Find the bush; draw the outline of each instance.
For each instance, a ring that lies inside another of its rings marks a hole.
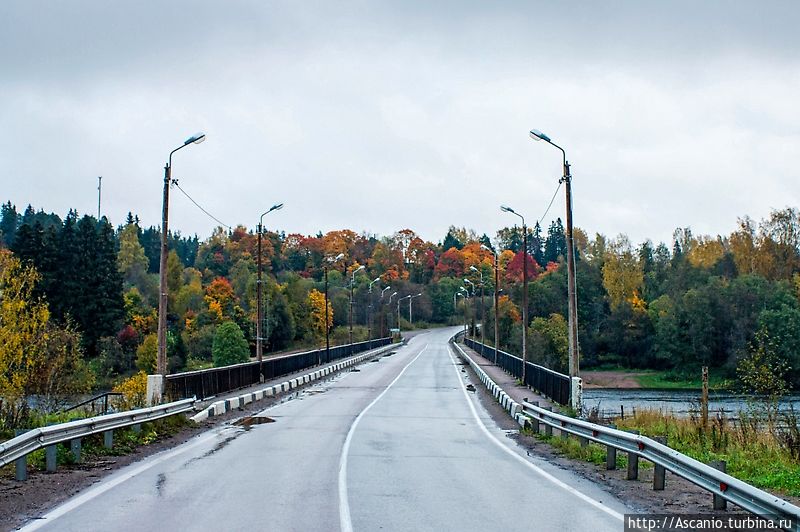
[[[147,381],[147,374],[143,371],[140,372],[129,378],[124,380],[114,387],[112,391],[122,393],[123,395],[120,405],[121,409],[127,410],[144,407],[146,403]]]
[[[212,357],[214,366],[220,367],[249,361],[250,354],[248,344],[240,327],[232,321],[226,321],[217,327],[212,346]]]

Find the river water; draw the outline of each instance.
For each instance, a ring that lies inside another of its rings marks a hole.
[[[660,410],[680,416],[688,416],[690,411],[699,411],[700,390],[664,390],[642,389],[593,389],[584,389],[583,394],[584,407],[588,410],[597,408],[607,416],[613,415],[618,416],[622,405],[626,416],[632,414],[634,410],[649,409]],[[740,394],[721,391],[709,391],[709,411],[712,415],[722,409],[731,417],[738,417],[739,411],[748,409],[748,403],[745,397]],[[792,404],[795,410],[800,414],[800,394],[794,394],[783,399],[780,403],[780,410],[788,410]]]

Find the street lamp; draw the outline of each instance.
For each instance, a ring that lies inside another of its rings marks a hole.
[[[412,297],[411,295],[408,295],[398,299],[397,304],[397,327],[399,331],[401,329],[400,322],[400,302],[404,300],[404,299],[408,299]]]
[[[385,306],[380,304],[381,300],[382,301],[386,291],[390,290],[392,287],[388,286],[382,289],[379,301],[380,309],[381,310],[380,317],[380,329],[379,334],[383,335],[385,318]]]
[[[464,298],[464,332],[466,337],[467,329],[466,306],[466,300],[468,296],[464,291],[463,287],[460,287],[460,290],[454,294],[454,304],[458,296]]]
[[[561,151],[563,174],[559,182],[565,184],[566,204],[567,265],[568,269],[568,310],[569,348],[569,371],[570,377],[579,377],[579,353],[577,319],[576,275],[575,264],[572,213],[572,199],[570,165],[566,158],[564,149],[552,142],[549,136],[533,128],[529,135],[536,141],[543,140]],[[572,403],[573,408],[579,406]]]
[[[352,272],[350,286],[349,316],[349,344],[353,344],[353,296],[354,280],[356,273],[366,268],[363,264],[356,269]]]
[[[483,355],[483,346],[485,342],[485,334],[484,330],[485,326],[485,312],[483,296],[484,296],[484,282],[482,274],[482,271],[477,268],[473,265],[469,269],[478,273],[480,277],[480,281],[481,291],[480,296],[481,318],[481,355]]]
[[[372,338],[372,309],[373,305],[371,296],[372,292],[372,285],[380,281],[380,277],[378,277],[369,283],[369,291],[368,289],[369,297],[369,303],[367,308],[368,312],[367,320],[368,324],[368,341],[371,342]]]
[[[391,305],[393,297],[398,294],[395,290],[390,296],[388,301],[386,305],[388,308]],[[388,327],[388,321],[389,321],[387,316],[387,329]],[[391,314],[391,311],[390,312]]]
[[[256,353],[259,364],[260,382],[264,382],[264,377],[262,365],[263,353],[263,349],[262,345],[263,339],[262,329],[263,325],[262,285],[262,244],[263,222],[263,217],[268,214],[274,211],[279,210],[283,207],[283,203],[273,205],[268,211],[261,214],[257,230],[258,234],[257,241],[257,261],[258,265],[257,282],[257,320],[256,343]]]
[[[167,302],[168,298],[167,274],[167,264],[168,246],[167,241],[168,223],[169,187],[172,181],[171,176],[172,165],[171,163],[172,155],[179,150],[191,144],[199,144],[205,140],[206,135],[202,133],[197,133],[187,139],[183,144],[170,152],[167,165],[165,167],[162,214],[160,265],[159,273],[160,289],[158,321],[158,342],[157,373],[163,376],[167,374],[166,337]]]
[[[505,205],[501,205],[501,211],[513,214],[521,218],[523,231],[523,286],[522,309],[522,356],[523,360],[522,369],[522,384],[527,386],[526,379],[527,351],[527,336],[528,314],[527,301],[528,291],[527,286],[528,282],[527,265],[527,256],[528,252],[527,243],[527,229],[524,217],[513,209]]]
[[[422,293],[417,293],[419,294],[414,295],[409,298],[409,322],[413,327],[412,310],[412,302],[415,297],[419,297],[422,296]]]
[[[494,270],[495,274],[494,293],[494,305],[495,309],[494,326],[495,345],[494,348],[495,353],[494,362],[496,365],[497,361],[499,338],[499,320],[498,316],[499,312],[499,257],[497,252],[482,244],[481,248],[492,253],[494,257]]]
[[[474,283],[470,280],[464,277],[463,281],[470,284],[472,289],[471,290],[471,295],[474,296],[475,294],[476,288]],[[474,314],[473,317],[473,330],[472,339],[475,340],[475,333],[474,326],[475,328],[474,319]],[[473,306],[474,308],[474,304],[473,302]]]
[[[326,362],[330,362],[329,349],[330,345],[329,340],[330,324],[328,320],[329,314],[328,283],[328,271],[329,265],[336,262],[344,257],[343,252],[332,258],[327,258],[324,265],[325,303],[324,316],[326,340]],[[322,364],[320,359],[321,355],[318,351],[318,365]]]

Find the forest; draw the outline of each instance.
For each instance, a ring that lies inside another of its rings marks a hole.
[[[347,343],[352,283],[354,342],[385,334],[399,324],[402,329],[477,322],[484,315],[486,343],[494,342],[494,314],[498,314],[500,348],[521,353],[522,326],[526,326],[530,360],[563,372],[567,366],[565,233],[559,218],[545,230],[537,224],[529,230],[525,251],[520,227],[503,227],[492,237],[452,226],[439,244],[425,241],[408,228],[387,236],[362,234],[346,229],[311,235],[265,231],[262,236],[265,353],[325,345],[325,269],[328,273],[332,344]],[[688,374],[705,364],[734,377],[743,364],[769,375],[767,386],[800,386],[800,212],[787,207],[758,222],[742,216],[735,231],[727,235],[694,235],[689,227],[676,229],[672,242],[634,244],[624,235],[610,237],[575,229],[579,334],[582,367],[653,368]],[[143,228],[133,213],[115,228],[108,219],[68,212],[64,217],[28,206],[22,213],[8,201],[0,210],[0,397],[85,392],[95,388],[105,389],[138,371],[153,372],[155,366],[160,228]],[[205,239],[170,232],[167,274],[169,373],[247,360],[255,353],[257,254],[258,233],[241,225],[231,230],[219,228]],[[522,264],[528,265],[528,324],[521,323]],[[493,305],[496,256],[500,295],[497,310]],[[408,296],[420,295],[412,300],[413,324],[409,319]]]

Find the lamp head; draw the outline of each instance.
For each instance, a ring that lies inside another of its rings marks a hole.
[[[538,130],[534,129],[533,128],[530,132],[530,137],[537,141],[542,140],[549,142],[551,141],[550,137]]]
[[[268,212],[270,212],[282,209],[284,205],[283,203],[278,203],[280,204],[276,204],[271,207]]]
[[[477,272],[479,272],[479,270],[473,265],[474,266],[470,266],[470,270]]]
[[[184,143],[184,145],[187,145],[192,143],[197,144],[201,143],[206,139],[206,135],[204,133],[198,132],[187,139]]]
[[[514,210],[512,208],[505,205],[500,205],[501,211],[506,212],[514,213],[516,214]]]
[[[344,258],[344,254],[342,253],[338,254],[333,260],[335,262],[343,258]]]
[[[375,283],[379,281],[380,279],[380,277],[377,277],[371,282]]]

